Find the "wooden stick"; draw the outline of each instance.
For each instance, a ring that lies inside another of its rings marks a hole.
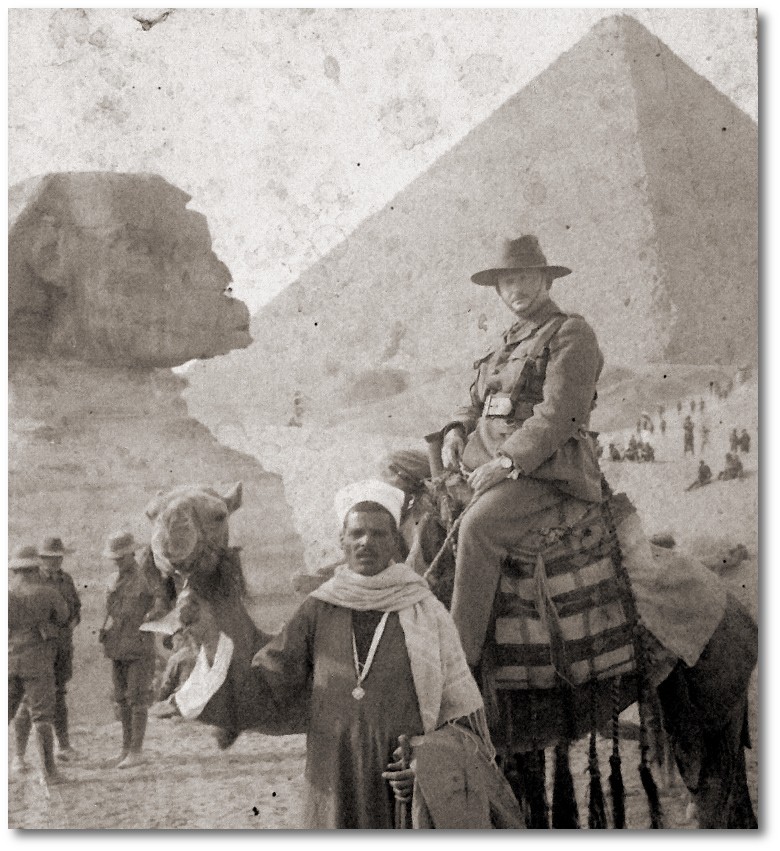
[[[395,829],[409,829],[409,803],[395,799]],[[400,762],[402,770],[408,769],[411,761],[411,748],[408,736],[404,735],[399,735],[398,740],[402,753]]]

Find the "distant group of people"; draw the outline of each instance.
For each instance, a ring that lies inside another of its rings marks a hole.
[[[694,437],[695,425],[690,415],[686,415],[683,425],[683,453],[685,457],[689,453],[695,456],[695,442]],[[710,428],[703,421],[700,425],[700,443],[699,454],[701,455],[709,444]]]
[[[697,409],[697,401],[691,398],[689,405],[690,414],[695,414]],[[698,409],[700,413],[704,412],[706,407],[704,398],[700,398],[698,401]],[[676,407],[678,415],[682,415],[683,405],[682,400],[677,400]]]
[[[737,428],[733,428],[730,434],[730,449],[731,453],[741,452],[746,454],[750,452],[751,440],[749,433],[743,427],[742,432],[738,434]]]
[[[733,379],[729,379],[725,384],[721,384],[721,382],[717,380],[710,382],[710,389],[713,394],[717,396],[717,398],[722,400],[728,398],[733,389],[734,385]]]
[[[725,465],[723,470],[718,473],[717,480],[727,481],[728,480],[744,478],[744,468],[739,456],[735,453],[727,453],[725,457]],[[713,475],[711,469],[704,460],[700,460],[696,480],[685,489],[689,491],[705,485],[710,484],[713,480]]]
[[[609,459],[613,461],[626,461],[649,462],[655,461],[655,451],[652,445],[646,441],[638,440],[632,435],[624,452],[612,441],[609,445]]]
[[[75,551],[65,547],[60,537],[48,537],[39,548],[31,543],[17,548],[9,561],[9,722],[14,721],[15,750],[11,770],[18,773],[27,771],[26,751],[29,735],[33,730],[40,759],[41,781],[47,785],[67,780],[58,767],[60,762],[73,762],[81,757],[70,742],[65,689],[73,671],[73,632],[80,622],[81,601],[72,577],[61,568],[66,555]],[[122,729],[122,749],[114,764],[121,769],[140,764],[156,665],[156,647],[153,633],[140,630],[143,623],[158,618],[168,610],[162,583],[139,565],[134,554],[139,548],[130,532],[119,532],[108,537],[102,555],[115,569],[107,585],[105,616],[98,638],[108,659],[112,662],[113,692]]]
[[[615,442],[608,443],[607,458],[612,461],[655,461],[655,450],[646,437],[655,433],[654,417],[643,411],[636,421],[636,437],[632,436],[625,451]],[[726,457],[725,468],[718,475],[718,479],[738,478],[744,475],[737,453],[750,453],[751,439],[749,433],[743,428],[740,433],[737,428],[733,428],[730,434],[730,453]],[[685,414],[682,424],[683,436],[683,456],[696,455],[696,423],[693,417],[705,413],[706,403],[703,398],[688,401],[689,412]],[[702,419],[698,426],[699,443],[698,454],[702,456],[710,444],[710,427]],[[656,409],[660,435],[665,436],[667,428],[666,409],[665,404],[659,404]],[[712,393],[720,393],[720,398],[724,398],[731,391],[731,382],[723,388],[716,382],[711,382],[710,388]],[[676,404],[678,415],[682,417],[684,404],[682,400],[678,400]],[[599,447],[599,458],[604,455],[603,448]],[[698,477],[694,485],[698,486],[702,483]],[[704,468],[709,470],[707,464],[703,463]]]

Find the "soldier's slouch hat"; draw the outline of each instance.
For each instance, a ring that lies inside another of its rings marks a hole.
[[[43,557],[61,557],[67,554],[72,554],[76,549],[65,547],[61,538],[56,536],[51,536],[44,539],[38,554]]]
[[[8,562],[9,569],[28,569],[40,567],[41,562],[37,548],[33,545],[24,545],[16,548]]]
[[[570,274],[572,270],[567,267],[548,264],[537,237],[532,235],[525,235],[515,239],[506,241],[501,261],[502,265],[478,272],[471,276],[471,282],[483,286],[495,286],[497,274],[501,272],[526,271],[534,269],[545,270],[555,278],[562,277]]]
[[[115,560],[120,558],[127,554],[135,552],[140,546],[136,542],[131,532],[116,532],[107,538],[102,555],[108,559]]]

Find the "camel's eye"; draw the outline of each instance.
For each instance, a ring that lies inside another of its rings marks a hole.
[[[228,513],[226,509],[222,508],[216,508],[211,513],[211,518],[213,522],[221,522],[227,519]]]

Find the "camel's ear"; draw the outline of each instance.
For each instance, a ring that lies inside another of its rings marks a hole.
[[[160,510],[161,504],[162,491],[158,491],[156,497],[148,503],[145,509],[145,514],[150,521],[154,521]]]
[[[221,496],[224,501],[228,511],[231,514],[241,506],[242,502],[242,482],[237,482],[230,491],[229,491]]]

